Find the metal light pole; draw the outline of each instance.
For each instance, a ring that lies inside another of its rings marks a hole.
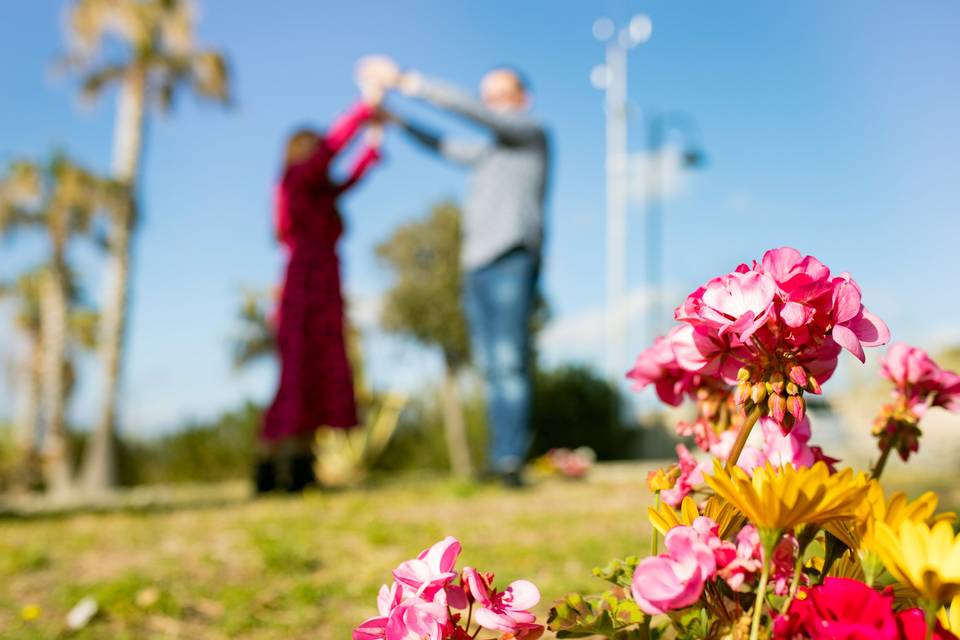
[[[685,144],[681,161],[683,168],[701,168],[705,159],[700,142],[700,133],[695,118],[682,111],[670,111],[661,113],[650,112],[646,120],[648,161],[645,187],[647,192],[644,238],[645,242],[645,272],[647,289],[651,299],[647,309],[645,344],[652,344],[663,331],[663,207],[663,188],[664,184],[663,153],[666,137],[673,129],[683,135]]]
[[[611,380],[620,380],[625,370],[627,269],[626,252],[629,187],[628,180],[628,133],[627,54],[630,49],[647,41],[652,33],[652,23],[646,15],[638,14],[631,19],[628,25],[618,30],[610,18],[600,18],[593,25],[593,36],[606,44],[606,64],[595,67],[591,73],[591,81],[594,86],[605,91],[606,144],[606,371]]]

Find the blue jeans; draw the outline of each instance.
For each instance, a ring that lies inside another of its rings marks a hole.
[[[530,316],[533,311],[539,268],[539,258],[526,249],[516,248],[489,264],[466,273],[464,285],[464,304],[470,331],[472,356],[486,383],[487,405],[487,418],[490,429],[489,463],[494,471],[505,472],[520,470],[531,442],[530,426],[532,387],[530,367]]]

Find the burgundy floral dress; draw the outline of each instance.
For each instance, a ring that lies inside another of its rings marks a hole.
[[[376,148],[366,147],[354,163],[347,180],[335,183],[329,176],[330,164],[372,114],[372,108],[359,103],[332,126],[310,158],[286,170],[277,189],[275,219],[278,235],[287,252],[287,261],[282,291],[275,319],[280,365],[279,388],[262,424],[261,437],[268,442],[311,433],[320,427],[351,428],[358,423],[351,368],[347,358],[344,337],[344,310],[336,245],[343,229],[336,198],[356,183],[379,158]]]

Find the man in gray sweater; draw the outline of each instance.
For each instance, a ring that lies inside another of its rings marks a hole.
[[[519,73],[510,68],[496,68],[483,76],[479,100],[461,90],[427,78],[414,71],[398,72],[385,83],[390,87],[462,117],[488,131],[488,140],[472,141],[446,138],[401,118],[396,119],[415,140],[445,158],[468,168],[471,180],[463,208],[463,235],[461,257],[464,273],[463,301],[470,330],[473,359],[486,381],[488,418],[491,428],[490,461],[493,469],[508,486],[522,485],[521,470],[530,444],[531,382],[530,359],[530,318],[534,308],[542,250],[544,211],[550,157],[547,133],[543,125],[529,115],[529,87]]]

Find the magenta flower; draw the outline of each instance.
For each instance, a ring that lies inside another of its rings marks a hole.
[[[787,613],[776,618],[773,629],[773,640],[811,639],[816,640],[925,640],[929,637],[935,640],[956,640],[955,636],[937,623],[930,636],[927,635],[927,627],[923,611],[917,608],[894,612],[894,591],[889,587],[880,592],[854,579],[827,577],[822,585],[805,589],[804,597],[793,600]]]
[[[879,593],[858,580],[827,577],[822,585],[807,589],[804,598],[794,599],[787,613],[778,617],[774,622],[773,635],[774,640],[793,640],[798,637],[819,640],[899,640],[900,636],[896,618],[893,611],[893,597],[892,588]]]
[[[420,553],[416,559],[406,561],[398,566],[393,572],[394,579],[401,584],[406,592],[428,601],[432,600],[435,594],[441,591],[455,579],[457,574],[453,569],[461,550],[461,546],[458,540],[449,536]]]
[[[465,567],[462,572],[468,591],[480,608],[474,611],[474,620],[485,629],[507,633],[519,640],[535,640],[543,634],[544,627],[536,623],[536,616],[528,611],[540,601],[540,593],[535,585],[525,580],[518,580],[511,583],[500,593],[491,587],[492,574],[483,574],[471,567]]]

